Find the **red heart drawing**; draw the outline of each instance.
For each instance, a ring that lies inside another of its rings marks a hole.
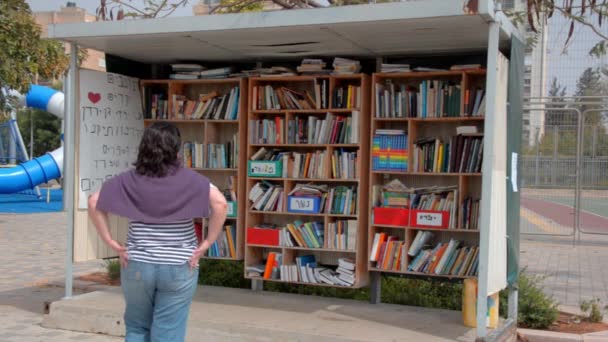
[[[98,93],[89,92],[88,94],[88,98],[91,102],[95,104],[101,100],[101,95]]]

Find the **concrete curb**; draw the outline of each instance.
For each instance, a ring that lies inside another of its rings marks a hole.
[[[527,338],[529,342],[603,342],[608,341],[608,331],[604,331],[600,332],[584,334],[575,334],[555,332],[539,330],[527,329],[518,329],[518,332],[523,335]]]

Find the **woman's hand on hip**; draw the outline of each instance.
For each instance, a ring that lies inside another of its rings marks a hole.
[[[123,268],[126,268],[128,264],[128,255],[127,248],[114,240],[112,240],[109,244],[112,249],[117,253],[118,253],[120,259],[120,263]]]

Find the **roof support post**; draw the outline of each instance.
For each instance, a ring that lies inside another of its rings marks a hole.
[[[488,288],[489,276],[488,269],[490,238],[490,203],[492,199],[492,155],[494,147],[493,139],[484,139],[484,161],[482,169],[483,176],[482,181],[480,232],[480,247],[478,286],[476,318],[476,331],[477,339],[484,339],[487,334],[487,316]],[[492,132],[495,124],[495,116],[497,88],[498,55],[499,53],[499,32],[500,28],[497,22],[491,21],[489,27],[487,58],[486,95],[486,117],[484,125],[484,132]]]
[[[74,43],[70,43],[70,60],[67,91],[67,98],[64,116],[64,151],[63,198],[64,211],[67,211],[67,223],[65,267],[65,298],[72,298],[73,274],[73,247],[74,225],[75,173],[75,114],[77,109],[78,83],[78,45]]]

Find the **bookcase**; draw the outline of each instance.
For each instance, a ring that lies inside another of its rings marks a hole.
[[[479,235],[478,216],[481,193],[481,159],[483,147],[485,69],[406,73],[376,73],[372,75],[370,142],[371,153],[369,191],[368,267],[371,273],[373,287],[379,288],[379,273],[415,276],[448,278],[456,280],[476,277],[476,261],[479,251]],[[415,195],[422,194],[443,209],[416,208],[416,201],[421,199]],[[443,254],[451,250],[453,255],[441,261]],[[396,190],[395,183],[402,188]]]
[[[182,143],[181,155],[184,165],[208,177],[212,183],[225,193],[229,204],[228,215],[221,234],[217,241],[202,258],[232,260],[243,260],[245,208],[244,201],[246,169],[241,166],[246,164],[246,147],[247,123],[246,119],[247,97],[247,78],[229,78],[224,79],[173,80],[144,80],[140,82],[145,114],[144,122],[146,127],[156,122],[163,121],[170,122],[176,125],[180,131]],[[207,235],[207,220],[202,218],[194,220],[199,240]]]
[[[332,287],[360,287],[368,284],[368,274],[366,261],[368,212],[367,208],[368,170],[369,156],[370,76],[362,74],[345,75],[254,77],[249,80],[249,103],[247,108],[249,124],[247,153],[248,167],[246,196],[254,196],[259,187],[274,189],[279,194],[270,206],[272,210],[259,210],[268,201],[247,199],[246,221],[245,277],[261,285],[262,281],[269,281]],[[328,271],[329,277],[338,275],[332,272],[345,260],[354,266],[351,282],[346,284],[310,280],[314,275],[304,279],[299,266],[312,257],[320,270]],[[328,189],[320,198],[297,197],[299,189],[316,191],[316,187]],[[255,161],[264,151],[275,156],[261,163],[271,163],[270,168],[258,167]],[[281,272],[280,278],[268,275],[265,269],[277,266]],[[343,201],[345,210],[333,208],[340,196],[352,199]],[[275,265],[269,264],[269,258],[281,258]],[[322,122],[328,124],[324,136]],[[300,237],[294,231],[302,228]],[[298,155],[303,156],[300,163],[296,159]],[[249,271],[258,267],[258,273]],[[291,266],[299,269],[287,270]]]

